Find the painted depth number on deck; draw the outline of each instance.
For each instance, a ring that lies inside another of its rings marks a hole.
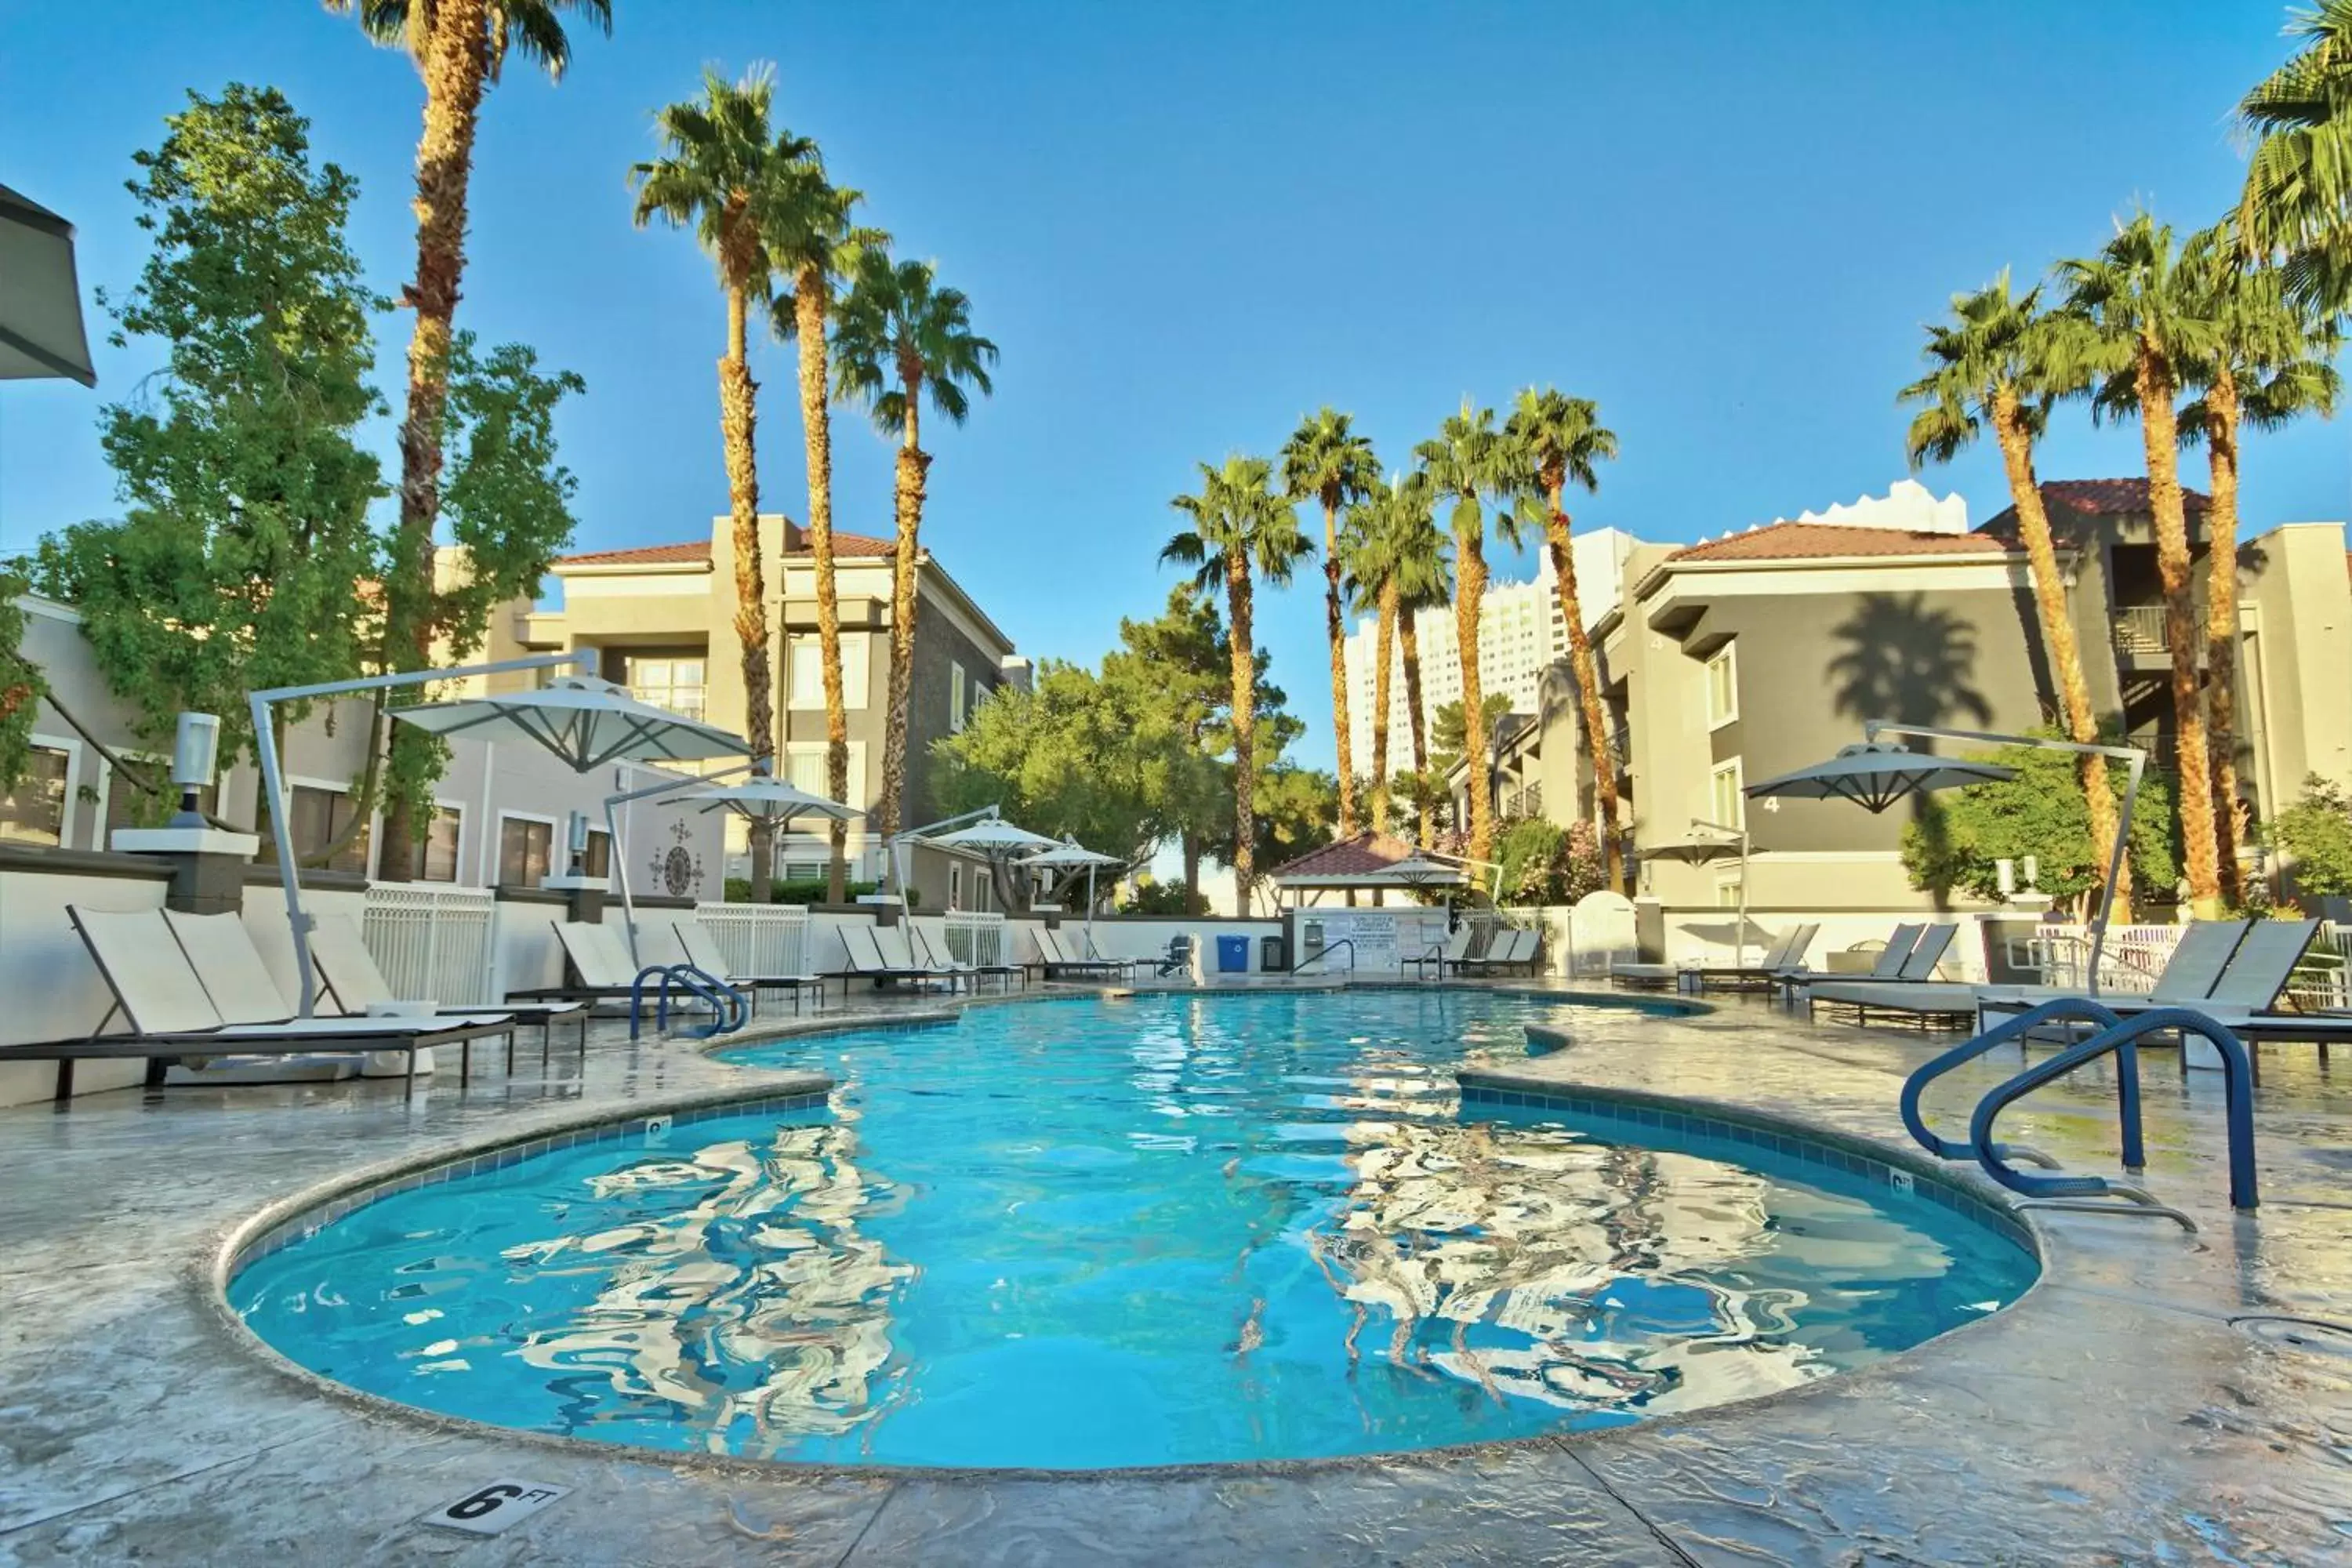
[[[492,1482],[425,1516],[424,1524],[485,1536],[499,1534],[569,1494],[570,1488],[530,1481],[502,1479]]]

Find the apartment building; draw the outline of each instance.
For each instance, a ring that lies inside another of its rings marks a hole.
[[[735,566],[730,519],[719,517],[705,539],[576,554],[558,560],[551,573],[562,594],[560,609],[522,613],[512,637],[530,651],[595,648],[603,674],[644,699],[742,732],[748,726],[741,651],[733,616]],[[1030,668],[1010,641],[927,550],[919,563],[917,624],[908,741],[907,826],[925,821],[931,809],[932,742],[961,729],[975,704],[1005,683],[1026,684]],[[779,514],[760,518],[769,624],[774,628],[776,772],[802,788],[826,795],[826,731],[814,564],[803,528]],[[849,799],[870,814],[879,810],[889,670],[893,541],[835,531],[835,548],[844,684],[848,722]],[[778,847],[778,875],[795,879],[824,875],[830,842],[821,830],[789,833]],[[848,845],[852,880],[879,880],[883,853],[877,822],[852,825]],[[730,872],[746,869],[744,829],[739,822],[729,827]]]
[[[1509,697],[1513,713],[1536,712],[1547,669],[1568,655],[1568,637],[1549,554],[1541,552],[1534,580],[1491,582],[1482,601],[1478,656],[1483,689]],[[1423,610],[1415,618],[1421,661],[1424,726],[1433,722],[1436,709],[1461,700],[1463,686],[1457,625],[1451,605]],[[1580,597],[1590,625],[1616,602],[1621,591],[1624,562],[1640,542],[1618,529],[1600,529],[1575,534],[1572,545]],[[1344,643],[1352,753],[1357,770],[1369,775],[1372,763],[1371,718],[1376,699],[1377,621],[1361,617]],[[1402,773],[1412,766],[1409,709],[1401,662],[1391,672],[1389,769]]]

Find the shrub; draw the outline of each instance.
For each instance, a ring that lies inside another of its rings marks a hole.
[[[825,879],[772,881],[771,901],[782,904],[821,904],[827,900],[828,884]],[[751,880],[743,877],[730,877],[725,879],[725,900],[730,902],[750,902]],[[877,883],[866,881],[845,883],[845,896],[851,899],[877,891]],[[908,896],[908,908],[919,907],[919,889],[909,889]]]
[[[2309,898],[2352,895],[2352,795],[2315,773],[2305,780],[2303,796],[2294,806],[2276,814],[2270,826],[2270,835],[2281,850],[2294,860],[2291,868],[2296,886]]]

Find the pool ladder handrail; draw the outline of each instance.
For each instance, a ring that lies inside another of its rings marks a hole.
[[[2159,1007],[2116,1024],[2024,1069],[1983,1096],[1971,1117],[1970,1140],[1979,1164],[1993,1180],[2030,1199],[2028,1205],[2104,1211],[2162,1213],[2194,1229],[2187,1216],[2158,1205],[2143,1190],[2095,1176],[2041,1176],[2015,1171],[2006,1164],[1990,1135],[1999,1114],[2015,1100],[2112,1050],[2117,1054],[2119,1085],[2131,1060],[2133,1111],[2126,1123],[2126,1138],[2137,1138],[2136,1041],[2148,1034],[2168,1030],[2179,1032],[2185,1052],[2188,1035],[2198,1035],[2214,1046],[2223,1063],[2231,1205],[2240,1212],[2252,1212],[2259,1204],[2252,1114],[2252,1075],[2250,1055],[2233,1032],[2212,1017],[2187,1007]],[[2074,1201],[2113,1195],[2144,1205],[2138,1212]]]
[[[742,995],[723,982],[690,963],[646,965],[635,977],[631,987],[630,1039],[640,1037],[647,980],[658,977],[655,1026],[657,1032],[667,1033],[673,984],[685,996],[703,1002],[712,1009],[712,1022],[697,1032],[697,1037],[705,1039],[742,1027],[749,1015]]]
[[[1332,952],[1342,947],[1349,949],[1348,973],[1352,973],[1355,968],[1355,944],[1352,938],[1343,938],[1319,948],[1314,952],[1302,957],[1287,973],[1292,975],[1299,974],[1307,964],[1326,961]]]
[[[2037,1005],[1927,1061],[1906,1079],[1899,1100],[1900,1116],[1913,1139],[1937,1158],[1954,1161],[1979,1158],[1979,1147],[1974,1141],[1956,1143],[1939,1137],[1927,1123],[1920,1105],[1927,1087],[1937,1079],[2000,1046],[2053,1020],[2090,1021],[2104,1030],[2116,1026],[2122,1019],[2109,1008],[2088,997],[2060,997]],[[2122,1127],[2123,1165],[2137,1173],[2145,1164],[2136,1050],[2127,1046],[2118,1053],[2118,1110]],[[2000,1146],[1996,1152],[2003,1156],[2028,1160],[2045,1168],[2057,1169],[2058,1162],[2041,1151],[2021,1144]]]

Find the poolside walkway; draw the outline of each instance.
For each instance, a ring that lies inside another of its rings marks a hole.
[[[2012,1310],[1885,1363],[1769,1399],[1601,1434],[1402,1458],[1072,1479],[940,1472],[823,1474],[615,1449],[553,1448],[321,1397],[242,1343],[209,1304],[202,1274],[222,1234],[268,1204],[362,1164],[724,1088],[770,1088],[778,1077],[705,1058],[693,1042],[631,1043],[600,1025],[582,1070],[569,1052],[459,1088],[451,1073],[405,1105],[398,1083],[105,1095],[0,1115],[0,1562],[778,1563],[2324,1563],[2352,1556],[2352,1332],[2243,1322],[2248,1313],[2352,1321],[2352,1064],[2329,1074],[2308,1047],[2266,1047],[2259,1101],[2263,1209],[2239,1219],[2224,1205],[2218,1074],[2178,1075],[2169,1051],[2147,1057],[2150,1186],[2200,1220],[2197,1237],[2154,1220],[2042,1215],[2052,1276]],[[1555,1055],[1485,1064],[1548,1081],[1636,1087],[1740,1102],[1896,1143],[1895,1085],[1937,1040],[1799,1021],[1737,1001],[1710,1016],[1598,1031]],[[2051,1150],[2071,1169],[2114,1172],[2113,1080],[2101,1071],[2042,1092],[2003,1121],[2002,1135]],[[418,1525],[427,1510],[502,1478],[568,1485],[573,1494],[503,1536],[480,1541]],[[2008,1050],[1954,1076],[1929,1108],[1947,1125],[2019,1058]]]

